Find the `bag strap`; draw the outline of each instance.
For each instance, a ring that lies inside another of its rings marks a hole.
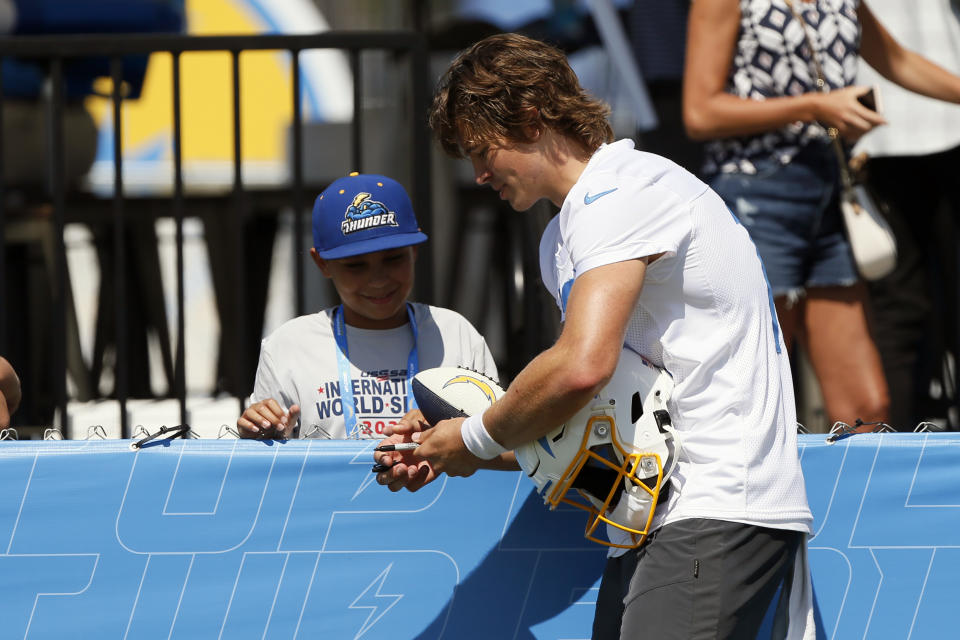
[[[830,93],[818,56],[818,52],[807,30],[807,23],[796,9],[792,0],[784,0],[794,18],[800,25],[806,43],[811,52],[811,56],[817,75],[816,84],[819,90],[824,93]],[[846,155],[839,140],[839,131],[833,127],[829,127],[827,131],[837,157],[842,184],[845,190],[853,187],[853,180],[847,165]]]

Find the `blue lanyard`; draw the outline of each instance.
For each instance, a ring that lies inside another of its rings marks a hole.
[[[340,392],[347,437],[353,437],[357,434],[356,425],[357,421],[350,374],[350,364],[348,358],[348,346],[342,304],[334,310],[332,315],[335,339],[337,346],[338,367],[340,383]],[[406,306],[409,322],[413,336],[413,345],[408,357],[406,386],[408,402],[408,410],[418,407],[413,394],[411,380],[418,370],[418,354],[417,350],[418,332],[414,311],[411,304],[407,302]]]

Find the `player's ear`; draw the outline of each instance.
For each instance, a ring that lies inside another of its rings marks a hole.
[[[524,113],[527,118],[527,123],[523,125],[523,129],[526,139],[532,142],[538,141],[542,132],[543,125],[540,119],[540,113],[538,109],[532,106],[525,109]]]
[[[319,256],[319,255],[315,248],[311,248],[310,251],[311,258],[312,258],[316,265],[321,271],[325,277],[330,278],[332,277],[331,273],[330,273],[327,261]]]

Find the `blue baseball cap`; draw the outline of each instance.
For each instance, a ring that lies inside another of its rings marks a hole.
[[[420,230],[408,195],[403,187],[393,179],[381,175],[352,173],[348,176],[337,179],[318,196],[314,205],[312,218],[314,247],[321,258],[336,259],[423,243],[428,239]]]

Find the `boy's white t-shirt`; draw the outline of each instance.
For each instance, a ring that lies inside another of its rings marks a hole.
[[[348,433],[343,416],[336,340],[333,329],[331,308],[315,314],[298,317],[287,322],[262,341],[260,357],[252,398],[253,402],[274,398],[286,409],[295,403],[300,406],[299,436],[336,439],[353,438],[381,438],[386,426],[397,422],[409,410],[407,363],[414,339],[409,323],[395,329],[372,330],[346,326],[350,374],[357,419],[354,431]],[[419,370],[442,366],[466,367],[497,379],[495,362],[483,338],[465,318],[452,310],[412,302],[418,332],[417,355]]]
[[[809,532],[811,520],[797,448],[795,409],[791,373],[761,262],[747,233],[717,195],[693,175],[663,157],[634,150],[631,140],[622,140],[599,148],[541,238],[540,257],[543,280],[563,311],[574,278],[593,268],[635,258],[664,254],[648,266],[641,295],[629,323],[625,345],[670,373],[676,385],[668,405],[673,424],[682,436],[682,451],[670,481],[669,499],[657,508],[653,528],[685,518],[711,518]]]

